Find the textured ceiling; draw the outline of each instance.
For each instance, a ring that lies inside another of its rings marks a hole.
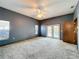
[[[49,18],[63,15],[73,13],[77,4],[78,0],[0,0],[0,6],[8,9],[22,14],[28,16],[29,16],[36,19],[41,20]],[[37,18],[39,8],[41,10],[42,16],[41,18]]]

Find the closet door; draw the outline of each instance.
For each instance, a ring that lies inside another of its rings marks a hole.
[[[63,33],[63,37],[65,42],[72,43],[74,44],[75,42],[75,32],[74,34],[75,27],[73,22],[64,22]]]

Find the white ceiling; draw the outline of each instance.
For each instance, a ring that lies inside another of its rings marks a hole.
[[[37,19],[37,17],[36,18],[37,14],[37,10],[38,8],[42,10],[41,11],[43,12],[43,17],[39,18],[38,19],[39,20],[41,20],[49,18],[63,15],[73,13],[77,4],[78,0],[0,0],[0,6],[8,9],[22,14],[28,16],[32,17],[33,18]],[[72,7],[74,8],[71,8]]]

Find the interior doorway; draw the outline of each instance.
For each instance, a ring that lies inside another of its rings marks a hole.
[[[77,44],[77,34],[78,28],[76,27],[78,27],[77,23],[77,19],[74,20],[70,22],[66,21],[64,22],[63,31],[63,41],[69,43],[73,44]]]

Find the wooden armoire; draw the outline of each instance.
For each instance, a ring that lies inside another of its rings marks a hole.
[[[76,21],[72,21],[70,22],[66,21],[64,22],[63,31],[63,41],[68,43],[77,44],[77,19]]]

